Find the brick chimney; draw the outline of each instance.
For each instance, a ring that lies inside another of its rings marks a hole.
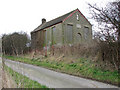
[[[46,22],[46,19],[44,17],[42,20],[42,24]]]

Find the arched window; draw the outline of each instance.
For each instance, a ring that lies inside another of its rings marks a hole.
[[[77,33],[81,36],[82,36],[81,33]]]
[[[78,33],[78,39],[81,40],[82,40],[82,34],[80,33]]]

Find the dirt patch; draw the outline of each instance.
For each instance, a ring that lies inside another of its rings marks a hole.
[[[6,81],[8,89],[9,88],[17,88],[17,86],[15,82],[11,76],[6,72],[5,73]]]
[[[2,68],[0,66],[0,90],[2,89]]]

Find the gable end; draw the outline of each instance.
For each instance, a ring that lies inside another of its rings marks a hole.
[[[83,18],[92,26],[92,25],[85,16],[81,13],[79,9],[76,9],[76,10],[63,20],[63,22],[67,20],[69,18],[75,13],[78,11]]]

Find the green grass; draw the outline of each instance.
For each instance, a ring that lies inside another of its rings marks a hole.
[[[14,71],[10,68],[6,66],[5,65],[5,70],[12,76],[16,83],[18,88],[45,88],[45,90],[49,90],[50,89],[45,86],[40,84],[36,81],[34,81],[25,76],[23,76],[23,75],[18,73]]]
[[[36,59],[31,59],[20,57],[10,56],[6,56],[4,57],[12,60],[17,61],[18,61],[26,63],[35,65],[44,67],[55,70],[56,71],[64,72],[70,74],[80,76],[82,77],[94,79],[100,81],[109,83],[117,85],[119,82],[120,84],[120,79],[119,81],[118,76],[120,76],[120,73],[119,75],[118,71],[112,71],[114,72],[107,70],[105,70],[101,68],[96,67],[91,61],[84,58],[81,58],[76,61],[77,62],[71,63],[67,63],[62,61],[60,62],[55,61],[51,61],[46,58],[44,60]]]

